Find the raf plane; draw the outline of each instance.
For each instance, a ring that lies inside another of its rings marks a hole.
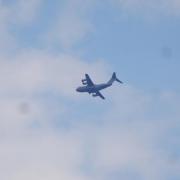
[[[120,83],[124,83],[123,82],[119,80],[116,76],[116,73],[114,72],[111,78],[107,83],[99,84],[94,84],[89,75],[87,74],[85,74],[85,79],[82,79],[82,83],[84,86],[79,87],[75,90],[78,92],[86,92],[90,94],[92,94],[93,97],[97,97],[98,96],[103,99],[105,99],[105,98],[100,92],[100,90],[104,89],[111,86],[112,85],[114,81],[116,81]]]

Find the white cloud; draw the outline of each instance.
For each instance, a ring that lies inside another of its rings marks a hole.
[[[29,25],[34,21],[38,14],[41,2],[41,0],[32,0],[28,1],[24,0],[19,0],[12,3],[7,3],[7,4],[2,1],[0,3],[0,39],[1,37],[0,46],[0,52],[1,54],[5,52],[9,53],[10,52],[17,47],[17,44],[15,35],[13,35],[12,30],[14,28],[16,28],[23,25]]]
[[[43,127],[50,127],[54,123],[53,119],[62,114],[67,113],[67,107],[60,103],[58,104],[52,100],[53,104],[48,104],[44,96],[39,98],[39,94],[51,94],[53,100],[53,93],[58,97],[65,97],[70,99],[74,99],[82,97],[76,91],[77,86],[81,86],[81,80],[84,76],[84,73],[88,72],[97,77],[101,78],[105,77],[106,71],[106,64],[102,62],[87,63],[78,58],[64,54],[54,55],[45,51],[27,50],[29,51],[24,50],[23,52],[19,52],[12,57],[10,56],[1,56],[0,61],[0,96],[1,100],[0,105],[0,127],[2,134],[8,134],[9,131],[16,133],[23,131],[23,132],[34,123]],[[50,118],[52,123],[49,124]]]
[[[2,53],[6,48],[10,48],[12,45],[13,44],[14,46],[14,40],[13,36],[9,33],[8,29],[9,17],[9,8],[6,7],[1,4],[3,3],[0,3],[0,39],[1,37],[0,46],[0,52]]]
[[[148,128],[140,123],[141,127],[136,126],[131,128],[132,124],[128,124],[124,125],[117,124],[111,127],[105,126],[103,130],[99,132],[100,136],[97,136],[97,149],[95,157],[95,168],[101,172],[104,177],[108,174],[115,172],[122,172],[122,170],[126,170],[130,169],[131,171],[128,173],[136,173],[140,178],[145,179],[160,179],[161,176],[165,176],[163,174],[164,169],[168,170],[169,166],[166,158],[166,155],[157,150],[155,144],[155,140],[150,139],[149,134],[141,129]],[[150,126],[148,130],[152,130]]]
[[[48,36],[49,41],[60,43],[60,45],[64,48],[70,48],[85,39],[88,33],[93,31],[93,26],[89,18],[89,13],[91,12],[93,5],[95,1],[91,1],[87,0],[83,1],[84,0],[77,0],[75,1],[71,0],[67,0],[69,1],[65,1],[65,3],[59,14],[59,17],[56,22],[54,26],[50,32]]]
[[[81,164],[83,161],[83,141],[76,130],[66,131],[62,127],[62,132],[57,132],[53,126],[53,122],[58,118],[59,123],[62,119],[61,115],[65,109],[65,113],[69,113],[69,112],[62,102],[56,106],[56,102],[49,104],[45,97],[43,99],[39,97],[38,93],[48,92],[53,94],[54,92],[59,96],[73,97],[76,95],[75,90],[85,72],[89,72],[101,78],[105,76],[105,64],[96,62],[97,63],[86,63],[78,58],[75,58],[69,55],[61,54],[56,56],[46,51],[39,51],[33,50],[18,52],[16,56],[2,56],[0,62],[0,86],[1,84],[0,96],[1,100],[0,105],[0,141],[1,145],[0,156],[1,161],[0,166],[1,171],[0,178],[6,180],[36,179],[48,180],[53,179],[84,180],[85,179],[90,179],[81,172]]]
[[[52,179],[78,179],[76,180],[104,179],[114,172],[130,169],[144,179],[163,179],[172,173],[178,174],[179,170],[179,159],[174,162],[169,160],[171,151],[164,149],[162,141],[168,137],[172,142],[170,133],[173,131],[173,126],[164,126],[162,123],[163,119],[160,115],[156,121],[149,116],[148,112],[155,113],[153,108],[158,101],[158,105],[162,107],[174,104],[178,105],[177,96],[172,91],[171,93],[165,92],[156,99],[149,94],[146,94],[132,87],[115,85],[109,90],[112,98],[111,105],[107,111],[94,119],[91,115],[88,115],[91,122],[87,121],[78,121],[78,117],[74,117],[73,128],[68,129],[64,128],[55,129],[51,124],[57,117],[60,122],[62,118],[61,114],[56,115],[56,111],[50,110],[47,102],[42,102],[38,100],[37,96],[33,97],[37,90],[41,92],[47,88],[51,91],[56,91],[60,95],[73,97],[74,87],[79,81],[83,70],[88,71],[97,76],[105,77],[107,73],[103,64],[97,67],[97,63],[93,64],[85,63],[78,59],[67,55],[54,56],[46,52],[29,51],[31,52],[26,51],[11,60],[1,60],[1,87],[0,122],[1,131],[0,138],[1,143],[0,156],[1,160],[0,165],[1,172],[0,177],[5,180],[38,179],[43,179],[47,180]],[[19,110],[19,104],[24,101],[28,102],[30,109],[28,113],[22,114]],[[173,117],[170,110],[168,113],[173,118],[167,122],[172,125],[179,117]],[[36,128],[30,126],[35,119],[41,125]],[[26,98],[22,97],[17,97],[18,92],[26,94]],[[64,115],[70,114],[70,108],[67,108]],[[97,125],[98,121],[102,122],[101,126]],[[6,92],[12,96],[5,96]],[[84,165],[88,167],[84,172]],[[52,110],[56,106],[52,104]],[[73,64],[72,69],[68,66]],[[75,99],[71,102],[77,103]],[[73,81],[66,81],[72,78]],[[98,72],[97,75],[94,71]]]
[[[27,24],[29,24],[33,21],[38,14],[40,6],[42,2],[42,0],[33,0],[29,1],[23,0],[18,0],[16,1],[11,3],[7,3],[7,4],[2,2],[0,3],[1,13],[1,18],[4,18],[5,21],[1,21],[1,24],[6,23],[6,24],[10,23],[14,23],[20,25],[29,23]]]
[[[25,25],[32,23],[34,21],[38,14],[39,13],[42,1],[43,0],[29,0],[31,1],[23,0],[16,0],[18,1],[14,4],[15,5],[11,7],[11,16],[10,14],[12,21],[16,24],[27,24]]]
[[[65,95],[75,95],[75,88],[81,83],[81,79],[84,77],[85,71],[96,75],[99,74],[99,77],[103,77],[105,74],[106,64],[102,62],[88,63],[83,61],[78,58],[68,55],[64,54],[54,55],[50,54],[45,51],[33,51],[27,52],[20,53],[16,56],[5,58],[7,57],[2,57],[0,63],[1,64],[0,71],[0,83],[2,86],[0,92],[12,93],[28,93],[32,94],[40,91],[44,91],[51,90],[58,93],[59,92]]]
[[[131,174],[131,170],[143,179],[150,180],[162,179],[173,174],[180,178],[180,159],[176,149],[179,145],[178,137],[173,134],[175,128],[179,128],[179,95],[172,92],[164,92],[155,96],[150,93],[146,93],[132,87],[124,85],[120,86],[117,85],[102,93],[109,95],[107,100],[103,102],[99,99],[95,100],[102,102],[102,107],[106,106],[105,110],[100,113],[93,115],[87,111],[84,116],[83,113],[84,108],[94,106],[94,103],[89,104],[90,97],[82,102],[79,94],[74,92],[85,72],[90,73],[93,79],[98,81],[106,79],[109,74],[108,65],[102,61],[97,61],[90,63],[68,54],[59,53],[57,56],[52,53],[44,50],[27,50],[17,51],[15,55],[10,54],[7,56],[0,55],[0,142],[1,146],[0,151],[0,179],[7,180],[21,180],[27,179],[42,180],[59,179],[76,180],[107,179],[111,174],[128,169],[128,173]],[[82,16],[87,15],[91,6],[90,1],[82,1],[78,0],[77,2],[71,1],[67,2],[57,27],[63,27],[61,34],[62,35],[58,37],[63,46],[71,46],[85,37],[89,30],[89,22]],[[8,33],[7,38],[11,37],[8,31],[8,27],[9,23],[31,23],[35,16],[39,1],[31,1],[26,4],[25,1],[19,1],[12,7],[6,7],[1,4],[0,19],[1,17],[0,30],[4,33]],[[73,122],[69,120],[71,124],[70,128],[55,127],[54,121],[62,122],[71,113],[74,115]],[[47,95],[51,96],[67,98],[69,102],[64,103],[64,101],[57,103],[52,97],[49,103]],[[17,13],[13,21],[8,17],[22,6],[22,12]],[[127,3],[125,7],[134,8],[140,1],[134,1],[136,4],[131,7]],[[78,106],[73,110],[71,107],[71,103]],[[73,111],[79,111],[75,113]]]
[[[72,132],[70,133],[58,133],[47,131],[45,132],[41,131],[39,132],[30,132],[33,134],[27,134],[23,137],[16,137],[4,138],[3,141],[1,139],[1,146],[0,155],[1,161],[0,165],[1,171],[0,177],[6,180],[13,180],[32,179],[39,180],[43,179],[47,180],[54,179],[66,179],[70,180],[77,179],[77,180],[86,179],[82,174],[78,173],[78,167],[82,160],[82,153],[81,142],[76,134]]]

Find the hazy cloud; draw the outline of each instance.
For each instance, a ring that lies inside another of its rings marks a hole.
[[[98,74],[100,78],[106,75],[105,74],[104,69],[106,69],[106,65],[103,61],[99,61],[92,63],[87,63],[78,58],[68,55],[64,54],[54,55],[45,51],[38,51],[27,51],[20,53],[16,56],[10,57],[2,57],[0,62],[1,66],[0,77],[0,83],[2,87],[0,92],[5,93],[9,93],[7,92],[14,93],[28,93],[32,94],[41,91],[51,90],[54,92],[59,92],[65,95],[70,95],[75,94],[75,89],[78,84],[80,84],[81,80],[84,76],[84,72],[89,72],[96,75]]]
[[[0,49],[1,53],[8,52],[12,50],[17,47],[17,44],[15,34],[14,35],[12,28],[13,30],[15,26],[18,27],[25,25],[29,25],[34,21],[38,14],[41,3],[41,0],[33,0],[29,1],[23,0],[18,0],[16,1],[11,3],[7,3],[3,1],[0,2],[0,35],[1,39],[0,44]]]
[[[149,0],[151,1],[145,0],[114,0],[113,2],[117,3],[122,10],[125,14],[131,13],[134,14],[140,14],[150,17],[148,18],[154,17],[154,15],[177,15],[179,16],[180,3],[179,0]],[[153,14],[152,13],[153,11]]]
[[[94,6],[93,6],[95,1],[93,0],[94,1],[84,0],[86,1],[80,0],[75,1],[71,0],[67,0],[69,1],[65,1],[65,2],[61,11],[60,10],[59,16],[52,29],[49,33],[48,38],[50,42],[54,42],[58,43],[64,48],[70,48],[85,39],[88,33],[89,33],[94,30],[92,29],[94,28],[89,16]]]
[[[42,0],[32,0],[28,1],[24,0],[17,0],[17,2],[13,5],[15,6],[10,7],[12,12],[11,13],[11,18],[14,19],[13,22],[19,24],[17,23],[23,24],[27,24],[25,25],[32,23],[35,19],[39,13],[41,6]]]
[[[9,42],[13,41],[16,47],[15,35],[8,30],[10,24],[19,25],[32,23],[37,13],[41,1],[32,1],[28,2],[20,0],[11,5],[0,4],[0,29],[1,35],[7,47],[9,54],[5,56],[0,50],[0,145],[0,179],[7,180],[57,180],[61,179],[74,180],[80,180],[133,179],[157,180],[162,179],[172,179],[172,176],[180,177],[179,131],[180,107],[180,94],[165,90],[159,93],[147,92],[126,84],[114,86],[103,92],[108,97],[105,102],[88,96],[79,95],[74,90],[80,84],[85,72],[90,73],[95,82],[106,81],[111,76],[109,64],[103,61],[88,62],[82,58],[59,52],[55,54],[51,51],[34,49],[14,49],[15,53],[11,55]],[[56,24],[52,31],[58,36],[50,36],[53,42],[55,38],[63,46],[68,48],[84,39],[93,28],[88,16],[93,4],[89,1],[76,1],[68,0],[65,4]],[[155,8],[154,3],[161,4],[166,8],[170,2],[153,1],[145,3],[145,1],[117,1],[126,10],[136,11]],[[173,0],[174,4],[179,3]],[[88,110],[93,109],[93,113]]]

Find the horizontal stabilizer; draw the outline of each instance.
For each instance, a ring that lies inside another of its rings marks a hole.
[[[116,76],[116,73],[114,72],[111,79],[108,81],[108,84],[112,84],[115,80],[116,81],[120,83],[124,83],[123,82],[119,80]]]

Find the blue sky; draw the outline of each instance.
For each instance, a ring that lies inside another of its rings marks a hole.
[[[91,8],[87,14],[83,13],[82,17],[86,15],[85,21],[93,26],[89,33],[87,29],[87,34],[81,39],[73,44],[70,50],[62,47],[62,43],[57,41],[50,45],[42,40],[41,34],[47,35],[46,34],[56,22],[61,14],[61,12],[66,4],[64,1],[58,2],[55,1],[51,2],[44,1],[43,6],[39,10],[37,19],[33,23],[33,24],[22,27],[12,25],[10,28],[13,34],[15,33],[18,38],[18,45],[33,48],[43,48],[48,45],[54,51],[60,52],[69,51],[79,55],[78,52],[84,58],[90,61],[99,58],[103,58],[114,68],[121,71],[123,77],[128,81],[143,88],[160,91],[163,88],[175,90],[179,90],[179,84],[177,83],[179,63],[178,59],[180,55],[178,51],[179,42],[178,39],[178,34],[180,26],[178,16],[168,15],[166,13],[158,15],[157,18],[155,14],[150,21],[148,15],[142,13],[138,14],[131,14],[131,12],[122,12],[121,7],[115,7],[109,2],[102,3],[98,2],[94,2],[94,7]],[[164,49],[171,52],[171,57],[165,57],[163,50]],[[166,82],[171,82],[171,86],[170,84]]]
[[[175,180],[180,178],[180,151],[179,135],[180,125],[179,121],[180,117],[179,71],[180,65],[179,59],[180,3],[176,0],[143,1],[137,0],[106,0],[102,2],[97,0],[55,0],[51,2],[46,0],[10,0],[6,1],[0,0],[0,35],[1,39],[0,46],[0,134],[0,179],[9,180],[33,179],[38,180],[62,179],[69,180],[92,180],[122,179],[129,180],[133,179],[152,180]],[[125,83],[121,86],[117,84],[102,92],[106,98],[106,102],[92,97],[87,94],[79,94],[74,91],[79,86],[85,73],[89,73],[95,82],[108,81],[113,71],[117,72],[118,77]]]

